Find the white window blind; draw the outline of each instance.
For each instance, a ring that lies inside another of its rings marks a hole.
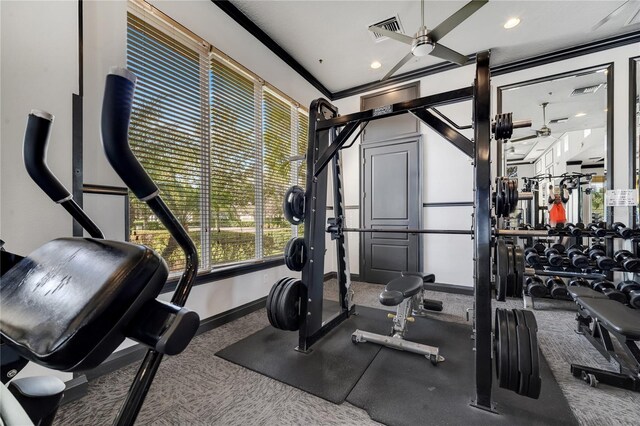
[[[138,77],[130,131],[130,142],[136,155],[160,188],[163,197],[197,244],[200,260],[200,272],[208,272],[218,266],[254,261],[281,255],[286,241],[301,231],[287,223],[282,214],[282,195],[291,184],[305,185],[306,161],[290,162],[288,157],[307,153],[308,113],[293,101],[204,41],[195,37],[177,23],[147,5],[143,7],[131,1],[128,16],[127,62],[129,67]],[[174,272],[183,269],[183,256],[164,228],[145,205],[131,197],[130,216],[131,240],[147,245],[160,252]]]

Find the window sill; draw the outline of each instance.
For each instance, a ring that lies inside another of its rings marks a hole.
[[[193,286],[205,284],[224,279],[246,274],[276,267],[284,264],[284,258],[281,256],[260,260],[227,266],[197,275],[194,281]],[[179,280],[179,276],[168,279],[160,294],[162,294],[174,291]]]

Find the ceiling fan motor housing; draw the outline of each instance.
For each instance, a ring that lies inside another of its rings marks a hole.
[[[429,32],[427,28],[423,26],[418,31],[415,36],[411,47],[411,51],[414,56],[421,57],[430,54],[434,47],[434,44],[431,40],[428,35]]]

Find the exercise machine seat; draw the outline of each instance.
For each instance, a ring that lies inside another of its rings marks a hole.
[[[640,340],[640,311],[627,307],[616,301],[608,299],[592,298],[579,298],[576,301],[592,318],[596,318],[609,329],[631,340]]]
[[[396,306],[403,302],[405,298],[401,292],[397,291],[390,291],[384,290],[379,296],[379,300],[382,305],[389,306]]]
[[[396,278],[386,284],[385,289],[387,291],[396,291],[402,293],[403,297],[406,298],[410,297],[416,294],[422,290],[423,283],[422,279],[416,276],[402,276],[397,278]]]
[[[99,365],[123,341],[130,321],[145,303],[155,298],[165,284],[168,273],[167,265],[159,255],[147,247],[125,242],[88,238],[60,238],[44,244],[9,270],[0,280],[0,329],[3,339],[25,358],[47,367],[62,371],[85,370]]]
[[[435,282],[435,274],[425,274],[427,273],[416,272],[402,271],[400,276],[415,276],[420,278],[423,282],[423,287],[426,291],[429,289],[428,284],[436,283]]]
[[[573,286],[568,286],[567,289],[568,292],[574,301],[579,297],[584,298],[608,299],[608,297],[602,293],[599,292],[587,287]]]

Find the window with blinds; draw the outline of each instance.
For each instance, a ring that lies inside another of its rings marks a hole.
[[[287,188],[294,184],[305,186],[306,161],[291,162],[288,157],[307,153],[308,113],[290,99],[204,41],[177,29],[181,26],[155,9],[152,13],[131,1],[128,17],[127,59],[129,69],[138,76],[130,129],[130,142],[136,155],[160,188],[162,196],[194,240],[199,252],[201,272],[209,272],[216,267],[280,256],[288,239],[303,232],[284,220],[282,210],[282,197]],[[161,224],[144,204],[131,197],[130,214],[131,240],[151,247],[164,256],[173,272],[184,267],[182,253]]]
[[[202,220],[201,201],[203,187],[202,158],[203,132],[201,102],[203,91],[200,69],[200,56],[198,52],[161,31],[136,16],[128,14],[127,59],[129,69],[138,76],[129,134],[132,149],[161,190],[163,198],[197,245],[201,243]],[[172,270],[183,268],[184,257],[177,244],[145,204],[131,196],[130,214],[131,240],[150,246],[165,258]]]

